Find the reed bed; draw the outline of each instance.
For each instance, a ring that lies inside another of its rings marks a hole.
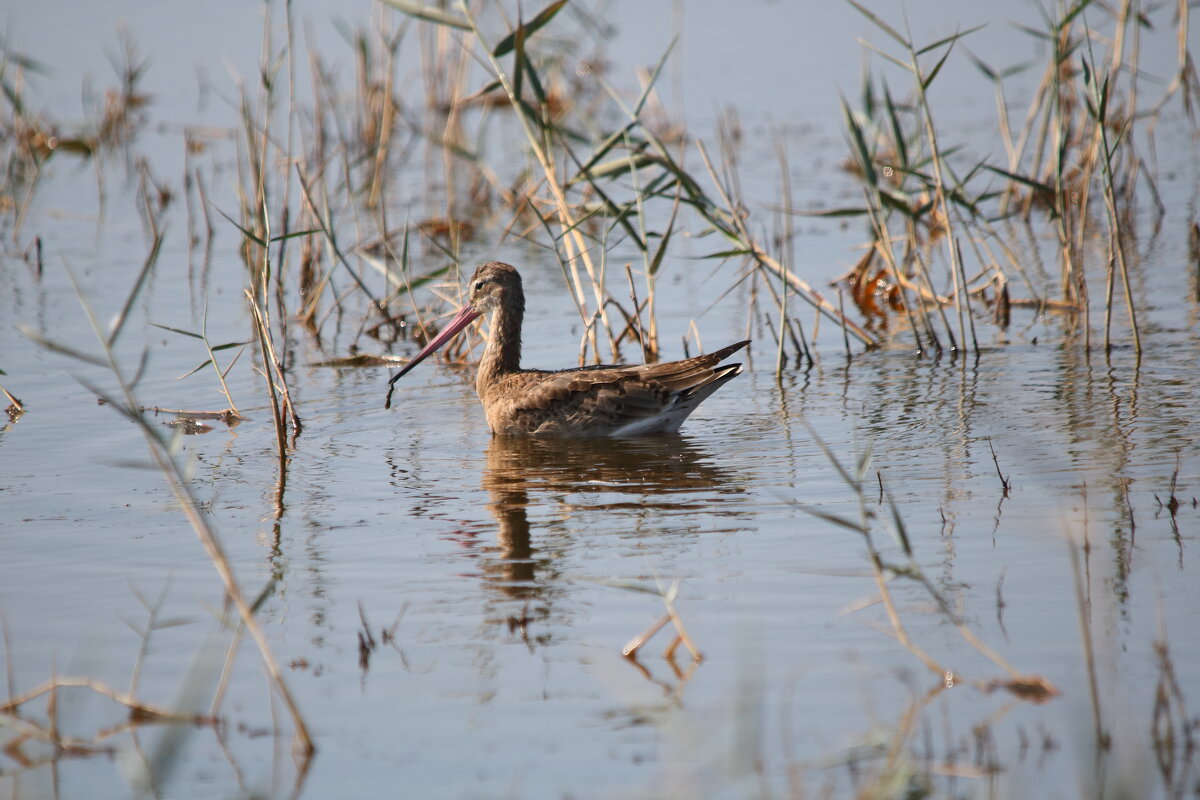
[[[209,337],[207,297],[196,297],[199,327],[157,325],[202,347],[202,361],[183,378],[211,381],[225,408],[173,412],[185,419],[239,423],[246,407],[268,407],[276,443],[276,527],[282,515],[289,463],[304,433],[292,386],[303,336],[328,365],[378,367],[402,360],[392,350],[434,335],[445,307],[463,297],[466,255],[504,240],[521,240],[550,254],[581,323],[580,364],[659,356],[669,349],[657,317],[666,274],[680,267],[679,240],[716,241],[702,259],[720,265],[730,291],[749,285],[748,325],[771,338],[776,372],[815,363],[822,317],[847,355],[910,344],[918,355],[985,351],[989,327],[1002,336],[1019,312],[1054,318],[1085,348],[1145,347],[1133,283],[1135,213],[1149,196],[1152,213],[1163,214],[1152,163],[1145,153],[1163,109],[1178,101],[1193,119],[1200,92],[1187,39],[1189,5],[1182,0],[1173,9],[1179,36],[1178,69],[1158,98],[1138,92],[1136,30],[1145,12],[1129,0],[1114,7],[1077,0],[1046,14],[1043,30],[1028,30],[1050,53],[1021,122],[1014,128],[1005,86],[1021,71],[968,57],[995,93],[1003,162],[975,161],[938,129],[933,89],[947,70],[958,69],[972,30],[923,44],[862,4],[849,0],[889,44],[871,50],[908,80],[903,93],[868,73],[855,105],[842,101],[850,173],[863,203],[815,212],[818,217],[866,222],[865,254],[848,274],[819,289],[798,273],[787,148],[778,142],[781,204],[771,233],[740,188],[737,116],[726,116],[711,142],[693,138],[656,97],[673,45],[626,92],[609,81],[600,45],[581,59],[579,42],[595,35],[596,22],[555,0],[531,15],[496,2],[444,8],[406,0],[386,0],[369,29],[342,31],[356,68],[349,86],[301,39],[289,4],[267,6],[259,71],[234,94],[239,125],[227,137],[184,131],[185,165],[180,181],[189,247],[198,264],[210,261],[213,238],[236,235],[245,276],[234,301],[244,306],[245,331]],[[82,290],[79,301],[94,325],[100,353],[30,328],[26,334],[44,347],[107,370],[117,389],[90,388],[142,432],[152,458],[210,559],[232,608],[230,659],[242,634],[254,639],[273,691],[289,713],[298,753],[306,760],[315,746],[255,614],[273,586],[249,599],[224,554],[214,521],[195,499],[176,440],[150,424],[137,387],[145,362],[131,370],[114,352],[148,277],[158,269],[174,193],[133,155],[148,100],[138,87],[147,67],[123,38],[116,86],[91,105],[91,122],[72,130],[36,111],[25,80],[43,66],[10,50],[0,62],[0,223],[38,275],[43,271],[41,241],[22,243],[22,228],[47,162],[64,154],[95,160],[98,192],[104,194],[102,160],[121,159],[139,176],[138,207],[150,245],[144,262],[111,326],[99,325]],[[941,692],[964,681],[981,692],[1005,691],[1018,703],[1045,703],[1059,692],[1045,677],[1019,670],[981,638],[924,573],[893,501],[869,507],[870,457],[848,469],[820,443],[857,503],[857,517],[803,509],[860,536],[891,634],[937,681],[916,696],[883,750],[862,763],[853,788],[860,797],[933,796],[931,770],[914,755],[921,718]],[[221,688],[204,714],[145,705],[135,696],[140,655],[128,693],[83,678],[58,676],[0,706],[6,726],[68,752],[102,752],[99,740],[70,740],[21,716],[20,707],[67,687],[85,687],[129,708],[131,719],[219,724]],[[914,581],[964,643],[993,664],[999,675],[959,675],[911,634],[890,587],[895,580]],[[1165,771],[1183,781],[1189,773],[1178,755],[1194,751],[1194,731],[1163,635],[1153,731]],[[677,587],[619,586],[658,595],[667,611],[625,649],[631,655],[668,622],[677,631],[667,654],[681,689],[702,659],[675,606]],[[1027,270],[1019,232],[1035,226],[1054,235],[1058,279],[1049,286]],[[227,141],[237,162],[234,196],[215,199],[211,191]],[[235,399],[229,374],[240,366],[261,376],[261,396]],[[420,52],[419,93],[400,70],[406,46]],[[1105,752],[1103,697],[1091,689],[1098,752]],[[363,672],[377,644],[364,615],[359,640]],[[893,556],[874,539],[882,516],[900,550]],[[1200,298],[1200,228],[1191,225],[1192,252]],[[694,658],[685,675],[674,666],[673,654],[682,643]],[[2,387],[11,426],[26,408]],[[472,339],[462,336],[449,358],[468,360]],[[797,298],[813,310],[809,325],[797,311]],[[995,463],[1005,495],[1011,484]]]
[[[824,213],[866,217],[872,234],[862,259],[843,280],[861,312],[879,328],[896,318],[919,352],[980,350],[977,322],[1007,329],[1014,309],[1027,308],[1039,315],[1056,314],[1092,350],[1093,316],[1102,312],[1102,349],[1107,352],[1120,343],[1143,353],[1136,300],[1130,285],[1131,240],[1139,189],[1148,193],[1159,221],[1164,213],[1153,168],[1145,154],[1162,111],[1175,96],[1189,111],[1198,95],[1195,69],[1186,42],[1188,10],[1182,3],[1175,10],[1179,42],[1177,73],[1163,94],[1146,105],[1137,87],[1139,49],[1127,45],[1145,19],[1132,1],[1111,7],[1082,0],[1058,6],[1044,15],[1044,29],[1022,29],[1045,46],[1049,57],[1019,129],[1013,127],[1004,83],[1035,64],[995,67],[970,54],[972,63],[994,87],[1004,162],[970,161],[962,146],[941,143],[930,92],[955,50],[968,47],[973,29],[930,43],[919,43],[861,4],[848,0],[895,48],[891,50],[870,46],[875,55],[909,75],[912,87],[906,100],[896,100],[886,80],[864,76],[858,109],[843,100],[844,119],[852,153],[846,167],[860,180],[865,204]],[[1059,275],[1057,286],[1040,285],[1028,274],[1013,227],[1036,225],[1055,233]],[[1103,304],[1090,298],[1088,275],[1102,274]],[[1118,341],[1117,317],[1124,314],[1125,332]],[[1089,210],[1103,207],[1102,221]]]
[[[723,242],[702,258],[732,264],[730,287],[749,281],[756,324],[773,340],[778,370],[792,358],[812,363],[818,324],[807,334],[790,298],[800,298],[831,322],[845,351],[911,342],[917,353],[980,351],[982,330],[990,325],[1001,343],[1015,309],[1058,318],[1090,348],[1096,317],[1104,350],[1126,342],[1140,353],[1142,345],[1129,265],[1131,216],[1143,190],[1162,214],[1154,170],[1145,155],[1158,119],[1174,99],[1191,110],[1199,92],[1187,40],[1189,7],[1176,7],[1179,67],[1163,94],[1148,101],[1137,91],[1138,49],[1128,43],[1141,19],[1130,0],[1113,9],[1078,0],[1045,17],[1045,29],[1026,32],[1044,44],[1049,56],[1019,128],[1011,118],[1005,83],[1036,65],[994,67],[969,54],[971,30],[921,44],[866,7],[851,1],[893,48],[871,46],[875,56],[907,76],[911,87],[898,96],[887,79],[864,75],[857,108],[842,100],[850,173],[859,182],[863,204],[814,212],[826,218],[862,217],[870,233],[862,258],[827,294],[795,271],[795,233],[785,220],[798,214],[783,181],[782,232],[768,233],[739,188],[737,117],[722,122],[715,143],[691,138],[657,101],[657,84],[672,54],[669,46],[632,95],[610,84],[599,44],[590,58],[567,57],[568,48],[594,34],[595,23],[554,1],[524,20],[497,4],[445,10],[410,0],[388,0],[370,30],[343,30],[356,67],[352,85],[345,87],[315,51],[304,59],[289,9],[268,13],[257,85],[238,87],[237,210],[215,207],[194,161],[184,180],[193,243],[211,239],[213,209],[237,226],[254,306],[275,349],[270,387],[292,431],[300,420],[285,391],[293,319],[323,346],[331,323],[356,333],[326,360],[360,356],[364,334],[386,346],[434,332],[441,298],[452,303],[462,297],[463,247],[478,249],[488,236],[522,239],[552,252],[581,323],[580,364],[620,359],[627,344],[651,361],[663,350],[656,313],[662,271],[681,267],[672,245],[682,239]],[[10,54],[4,73],[11,138],[7,190],[15,238],[49,140],[78,143],[85,154],[119,146],[136,132],[143,66],[126,40],[120,79],[90,132],[56,137],[54,124],[29,111],[20,76],[38,65]],[[933,96],[939,78],[969,58],[996,95],[1002,163],[970,159],[962,145],[941,141]],[[1017,227],[1035,224],[1055,233],[1059,263],[1057,286],[1030,277]],[[419,174],[424,164],[426,200],[417,214],[397,206],[397,176]],[[402,95],[401,50],[419,47],[421,92],[414,101]],[[206,237],[198,237],[195,209],[203,209]],[[373,345],[382,364],[393,355]],[[860,316],[846,314],[843,293]],[[635,263],[616,254],[637,252]]]

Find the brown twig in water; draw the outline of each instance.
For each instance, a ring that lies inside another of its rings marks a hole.
[[[1010,497],[1011,482],[1002,472],[998,462],[998,458],[993,446],[991,438],[988,437],[989,450],[990,450],[997,473],[1002,483],[1002,493],[1005,498]]]
[[[1100,751],[1107,750],[1111,738],[1104,727],[1103,716],[1090,618],[1091,614],[1091,604],[1088,598],[1079,562],[1080,549],[1076,545],[1074,532],[1069,526],[1066,532],[1066,540],[1072,572],[1081,637],[1088,680],[1089,697],[1093,720],[1093,726],[1096,744]]]
[[[671,620],[671,614],[664,614],[642,633],[632,639],[626,644],[622,650],[622,655],[629,657],[635,656],[639,649]]]
[[[209,716],[176,711],[142,702],[129,693],[112,688],[101,681],[90,677],[56,676],[41,685],[13,697],[0,705],[0,712],[10,716],[5,721],[17,718],[14,712],[22,705],[43,695],[52,695],[62,688],[85,688],[129,708],[131,715],[146,721],[181,722],[196,724],[215,724],[215,719]],[[51,743],[57,739],[53,727],[48,729],[33,725],[37,732],[34,737]]]
[[[615,587],[655,595],[661,599],[666,607],[666,613],[652,624],[646,631],[630,640],[621,651],[624,656],[633,658],[641,647],[670,622],[674,625],[677,634],[663,655],[669,662],[679,644],[683,644],[689,651],[694,661],[698,663],[704,658],[690,637],[674,604],[679,588],[679,581],[675,580],[666,591],[659,585],[653,588],[644,585],[625,582],[607,581],[602,582]]]
[[[305,722],[275,659],[268,640],[241,591],[240,586],[215,530],[196,497],[182,467],[175,459],[175,452],[159,430],[148,421],[140,411],[131,385],[117,361],[114,349],[115,337],[105,333],[73,272],[68,267],[67,274],[75,290],[81,306],[103,350],[103,358],[97,358],[52,340],[27,326],[21,328],[24,333],[42,346],[108,368],[118,383],[121,399],[113,397],[86,381],[82,381],[90,390],[133,422],[140,428],[155,463],[179,504],[223,584],[226,594],[234,604],[243,623],[258,647],[265,668],[276,692],[291,716],[295,729],[297,750],[305,758],[311,756],[315,748]],[[137,281],[130,293],[138,294],[143,282]],[[125,306],[130,306],[133,301],[127,300]]]

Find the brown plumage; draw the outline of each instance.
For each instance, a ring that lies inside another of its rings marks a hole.
[[[390,380],[386,404],[388,408],[395,382],[479,316],[492,312],[490,334],[477,372],[476,387],[493,434],[550,437],[627,436],[676,432],[685,419],[703,400],[742,371],[739,363],[718,366],[723,360],[747,345],[748,340],[732,344],[712,353],[679,361],[638,366],[605,365],[555,371],[529,370],[520,368],[521,330],[524,312],[524,296],[519,272],[508,264],[492,261],[478,268],[471,280],[470,299],[451,322]]]

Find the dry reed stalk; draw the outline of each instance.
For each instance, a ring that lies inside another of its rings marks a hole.
[[[960,323],[961,330],[962,318],[965,316],[971,337],[972,348],[978,357],[979,349],[976,333],[974,318],[970,302],[971,294],[968,288],[970,284],[967,280],[964,269],[960,242],[956,238],[953,243],[953,249],[957,256],[955,263],[957,270],[956,281],[958,288],[956,295],[961,293],[961,298],[956,296],[956,305],[959,309]]]
[[[1090,620],[1091,604],[1080,566],[1081,548],[1078,548],[1073,530],[1068,528],[1065,536],[1072,573],[1081,639],[1088,682],[1090,705],[1093,721],[1093,728],[1098,749],[1103,750],[1108,746],[1109,736],[1105,729]],[[1087,548],[1082,548],[1082,554],[1086,557]]]
[[[1126,257],[1125,236],[1119,219],[1113,160],[1117,144],[1126,138],[1132,119],[1132,108],[1117,133],[1117,142],[1110,145],[1108,136],[1110,100],[1113,89],[1110,80],[1115,71],[1106,72],[1101,81],[1095,71],[1095,61],[1093,56],[1090,64],[1085,60],[1085,82],[1092,90],[1087,106],[1097,134],[1093,137],[1093,159],[1096,148],[1102,149],[1099,160],[1103,170],[1103,195],[1108,226],[1110,255],[1106,282],[1105,323],[1104,346],[1106,351],[1111,350],[1111,320],[1116,270],[1120,274],[1135,351],[1140,357],[1142,348]],[[1118,23],[1118,35],[1113,45],[1112,62],[1119,67],[1122,61],[1121,48],[1125,23],[1130,11],[1130,0],[1124,1]],[[1089,38],[1089,56],[1091,51]],[[1118,270],[1113,269],[1114,262]]]
[[[943,617],[952,624],[966,643],[1007,673],[1007,681],[976,681],[974,685],[985,691],[1003,687],[1024,701],[1043,702],[1058,695],[1058,690],[1046,678],[1021,673],[976,635],[953,609],[938,589],[927,577],[915,557],[909,537],[894,501],[888,498],[892,531],[906,558],[903,566],[894,566],[887,563],[873,541],[871,521],[873,516],[866,506],[865,488],[870,456],[869,451],[860,456],[854,474],[847,470],[818,433],[806,420],[805,425],[814,441],[838,474],[856,496],[859,511],[857,521],[801,504],[794,505],[802,511],[857,533],[863,538],[879,597],[883,605],[891,627],[890,634],[949,687],[961,682],[961,676],[943,666],[915,642],[907,632],[888,586],[889,577],[905,577],[917,581],[936,604]]]
[[[918,299],[916,305],[929,340],[935,349],[940,351],[941,346],[928,315],[926,305],[930,300],[940,304],[945,299],[934,295],[927,295],[923,286],[910,280],[896,261],[894,246],[890,229],[878,204],[877,198],[864,186],[864,194],[869,219],[874,231],[875,239],[871,246],[872,250],[865,255],[860,263],[864,265],[869,264],[871,253],[877,253],[883,260],[895,284],[901,288],[899,295],[905,316],[912,331],[918,352],[924,352],[925,348],[913,316],[907,292],[916,293]],[[866,279],[866,274],[864,269],[860,274],[860,280]]]
[[[753,259],[757,265],[773,273],[787,283],[804,299],[837,324],[841,325],[862,344],[870,348],[877,344],[875,337],[847,318],[832,304],[806,282],[762,249],[750,234],[740,216],[733,211],[734,205],[717,175],[703,142],[697,140],[696,145],[710,177],[725,207],[729,212],[733,227],[741,236],[739,243],[745,248],[747,256]]]
[[[636,287],[633,276],[631,265],[627,262],[624,267],[629,288],[632,311],[626,329],[632,329],[637,339],[638,345],[644,362],[651,363],[657,350],[651,344],[652,340],[647,332],[643,327],[641,320],[641,313],[642,305],[638,300]]]
[[[930,151],[930,160],[933,172],[936,202],[933,210],[942,214],[946,228],[945,238],[951,271],[955,285],[955,306],[958,317],[959,338],[966,347],[966,334],[964,326],[964,314],[970,316],[970,308],[963,310],[963,303],[968,302],[963,281],[963,267],[947,199],[943,160],[926,88],[934,79],[950,54],[955,41],[964,34],[957,34],[949,39],[946,52],[927,75],[923,72],[918,61],[918,55],[910,41],[902,38],[897,33],[896,38],[908,49],[909,67],[914,78],[914,84],[925,132],[925,143]],[[972,325],[972,340],[976,353],[978,349]]]
[[[200,334],[155,323],[150,323],[155,327],[201,340],[207,353],[207,359],[199,365],[180,377],[180,379],[186,378],[201,370],[206,366],[211,366],[220,386],[220,390],[229,405],[228,409],[218,412],[195,412],[171,411],[167,413],[187,414],[193,416],[214,416],[222,419],[228,424],[234,424],[246,418],[240,413],[229,389],[226,379],[229,373],[240,358],[245,346],[249,342],[230,342],[215,346],[209,341],[207,327],[208,305],[206,300],[202,313]],[[234,347],[241,348],[227,366],[222,368],[217,359],[216,352]],[[155,407],[151,410],[156,412],[165,410]]]
[[[629,641],[622,649],[622,655],[629,657],[636,656],[637,651],[643,646],[664,627],[672,620],[670,614],[664,614],[646,629],[646,630]]]
[[[925,302],[929,302],[928,298],[935,298],[933,305],[941,321],[943,331],[949,342],[950,349],[957,349],[958,345],[954,332],[945,310],[952,302],[951,298],[946,298],[936,293],[929,271],[929,266],[915,245],[916,239],[915,223],[911,220],[905,220],[909,227],[906,256],[907,261],[915,265],[915,272],[920,289],[919,296],[925,298]],[[926,331],[933,335],[934,327],[929,323]],[[941,351],[941,345],[939,340],[936,348]]]
[[[795,263],[795,244],[794,213],[790,175],[790,165],[786,147],[780,134],[777,131],[774,137],[776,153],[780,166],[780,193],[783,200],[781,211],[781,220],[784,230],[782,235],[781,259],[782,263]],[[811,367],[815,362],[813,356],[808,347],[802,321],[797,318],[790,317],[787,301],[788,284],[782,276],[777,275],[782,283],[779,293],[779,315],[780,327],[787,330],[792,340],[797,360],[805,359]],[[776,358],[776,379],[781,380],[785,354],[782,336],[780,336]],[[798,338],[796,332],[797,327],[799,331]]]
[[[639,337],[643,359],[648,363],[658,358],[659,350],[656,309],[656,282],[655,277],[675,225],[680,202],[681,194],[677,191],[670,219],[661,240],[657,256],[652,260],[648,244],[650,240],[649,232],[646,227],[645,199],[639,170],[631,170],[639,229],[642,245],[639,249],[642,254],[647,296],[647,322],[643,330],[641,322],[641,310],[636,301],[636,292],[634,296],[634,307],[633,312],[638,321]],[[625,140],[626,149],[632,151],[633,147],[627,134]],[[632,275],[629,276],[632,290]]]
[[[143,607],[147,612],[147,619],[139,637],[139,647],[132,670],[129,687],[127,691],[130,696],[135,695],[144,660],[147,654],[151,635],[154,630],[158,615],[165,600],[170,580],[166,580],[155,599],[151,604],[134,588],[134,593]]]
[[[10,418],[10,420],[24,413],[25,409],[25,405],[5,388],[0,384],[0,392],[9,400],[10,406],[6,410]]]
[[[130,693],[115,689],[93,677],[55,676],[43,684],[13,697],[0,705],[0,713],[6,714],[5,725],[16,719],[24,723],[21,733],[46,742],[68,742],[59,735],[51,714],[52,724],[47,729],[10,714],[22,705],[44,695],[53,695],[61,688],[85,688],[130,709],[130,713],[145,721],[178,722],[207,725],[215,724],[216,719],[203,715],[177,712],[160,706],[144,703]]]
[[[175,452],[162,433],[145,419],[134,396],[132,383],[128,380],[116,359],[114,347],[126,317],[119,314],[108,332],[104,331],[72,271],[68,267],[67,272],[85,315],[101,346],[104,355],[96,357],[50,339],[27,327],[21,327],[24,333],[42,346],[100,366],[106,366],[118,383],[120,397],[114,397],[85,381],[84,385],[133,422],[141,430],[155,465],[162,474],[222,582],[226,595],[235,606],[244,625],[254,640],[272,685],[292,719],[295,730],[297,751],[304,758],[310,757],[315,748],[304,720],[273,655],[268,640],[241,592],[238,582],[218,536],[195,496],[183,469],[175,458]],[[145,275],[153,265],[153,260],[148,260],[125,302],[124,308],[131,308],[145,281]]]
[[[205,550],[217,571],[242,621],[258,648],[272,685],[291,716],[296,732],[298,751],[307,758],[316,750],[303,718],[271,650],[265,635],[244,598],[218,538],[201,511],[188,483],[173,460],[151,442],[152,454],[157,465],[164,475],[184,510],[185,515],[200,538]],[[143,429],[149,439],[153,433],[143,421]]]

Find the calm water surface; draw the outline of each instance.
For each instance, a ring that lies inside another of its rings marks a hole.
[[[249,421],[178,440],[196,495],[212,518],[248,595],[275,581],[259,615],[319,747],[306,772],[290,756],[290,724],[247,640],[229,662],[219,727],[112,729],[128,719],[122,707],[83,690],[61,690],[55,716],[62,731],[92,740],[102,752],[65,758],[9,727],[0,732],[0,792],[11,798],[137,796],[145,762],[154,765],[153,794],[165,797],[649,797],[848,796],[888,754],[936,777],[939,797],[1083,797],[1127,787],[1131,797],[1163,797],[1200,779],[1184,730],[1195,739],[1200,693],[1196,532],[1200,478],[1196,288],[1184,274],[1187,220],[1197,219],[1195,140],[1169,132],[1172,179],[1162,185],[1170,210],[1159,237],[1138,240],[1137,290],[1144,308],[1146,355],[1087,353],[1065,322],[1016,311],[1013,328],[976,358],[917,358],[903,346],[847,359],[828,323],[820,335],[818,364],[774,374],[774,347],[756,325],[745,373],[704,403],[679,436],[623,442],[524,442],[490,438],[468,371],[431,360],[401,382],[394,410],[382,409],[387,370],[311,366],[346,351],[347,331],[323,350],[293,326],[297,359],[290,378],[304,425],[281,484],[261,378],[243,364],[230,373],[230,388]],[[231,645],[217,576],[147,453],[142,436],[75,378],[112,390],[106,371],[37,348],[14,327],[24,323],[91,353],[97,349],[63,266],[71,266],[102,321],[118,310],[148,248],[133,208],[133,181],[114,168],[100,219],[93,171],[55,161],[16,245],[7,243],[0,268],[0,379],[30,410],[0,429],[0,602],[10,694],[32,690],[54,675],[89,676],[114,688],[153,704],[206,711]],[[119,354],[129,369],[149,350],[140,401],[165,408],[223,408],[211,374],[176,381],[205,358],[198,343],[149,324],[196,328],[206,296],[214,341],[248,339],[235,237],[221,233],[204,284],[191,273],[182,220],[176,218]],[[701,63],[715,22],[689,10],[682,42],[693,108],[740,63],[748,117],[747,152],[771,153],[766,107],[789,125],[805,202],[836,205],[843,149],[828,76],[815,109],[788,110],[748,57]],[[860,501],[822,451],[814,432],[848,468],[871,452],[863,498],[883,558],[902,564],[887,491],[926,578],[970,632],[1021,673],[1050,681],[1062,694],[1041,705],[979,687],[1007,673],[964,640],[919,582],[896,578],[889,586],[911,643],[956,676],[950,689],[892,634],[862,537],[829,518],[860,519]],[[683,356],[680,340],[694,317],[708,349],[743,337],[750,299],[745,286],[724,296],[734,274],[681,260],[660,300],[667,357]],[[545,368],[574,364],[580,332],[556,264],[538,249],[474,242],[471,260],[500,256],[522,264],[530,297],[525,363]],[[806,278],[821,285],[855,259],[860,232],[823,223],[801,238]],[[654,592],[677,583],[676,609],[704,660],[664,659],[668,627],[631,663],[620,649],[664,613]],[[1166,643],[1181,706],[1172,706],[1175,761],[1155,759],[1155,695],[1164,688],[1159,642]],[[140,142],[166,166],[179,157],[178,121],[208,120],[180,98],[157,97],[169,121]],[[631,23],[615,55],[650,64],[669,40]],[[856,81],[858,19],[835,14],[840,42],[829,62],[853,52],[842,83]],[[44,60],[36,14],[20,12],[9,44]],[[776,161],[764,155],[746,182],[773,204]],[[991,123],[991,106],[963,89],[963,131]],[[46,274],[39,280],[20,255],[35,234],[45,242]],[[1109,747],[1098,757],[1087,648]],[[793,67],[808,85],[822,54]],[[23,708],[32,719],[47,720],[45,698]],[[703,135],[712,106],[703,106],[694,122]]]

